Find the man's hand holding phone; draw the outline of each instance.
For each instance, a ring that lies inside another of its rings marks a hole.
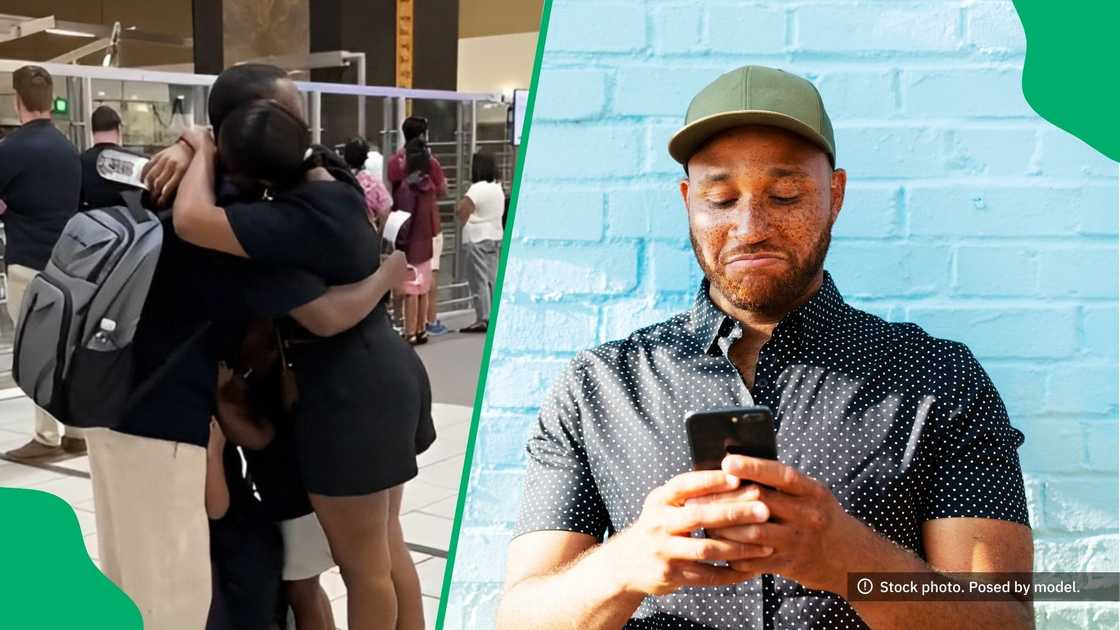
[[[606,573],[615,577],[622,592],[633,595],[660,595],[670,593],[687,586],[716,586],[738,583],[754,577],[729,568],[707,564],[713,561],[738,562],[767,557],[773,550],[762,545],[726,539],[698,538],[690,536],[694,530],[731,528],[766,522],[770,515],[765,505],[758,501],[714,501],[702,503],[688,503],[689,499],[729,492],[738,486],[739,480],[721,471],[696,471],[680,474],[647,495],[641,515],[629,528],[609,538],[597,555]]]
[[[765,505],[770,517],[768,522],[743,524],[708,529],[709,536],[716,540],[762,546],[773,549],[773,553],[763,558],[733,560],[728,563],[735,570],[754,576],[764,573],[778,574],[801,584],[807,588],[834,592],[843,596],[847,590],[847,573],[858,570],[890,544],[846,512],[826,486],[792,467],[774,460],[729,454],[722,461],[722,473],[743,480],[742,486],[730,491],[693,497],[686,503],[690,506],[711,506]]]

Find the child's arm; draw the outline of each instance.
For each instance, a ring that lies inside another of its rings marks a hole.
[[[217,402],[218,414],[222,428],[226,433],[232,443],[253,450],[263,450],[274,438],[274,428],[271,422],[254,417],[250,410],[247,385],[242,379],[234,377],[232,370],[222,363],[219,367],[219,378]]]
[[[210,425],[210,435],[207,450],[207,464],[205,484],[205,505],[208,517],[212,520],[218,520],[225,516],[229,508],[230,501],[229,492],[225,476],[223,457],[226,440],[220,426],[216,420],[212,419]]]

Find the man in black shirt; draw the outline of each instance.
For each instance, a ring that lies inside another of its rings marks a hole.
[[[120,196],[120,192],[131,189],[127,185],[108,180],[100,176],[97,170],[97,159],[106,148],[119,148],[121,141],[121,119],[117,112],[108,106],[102,105],[95,109],[91,117],[91,127],[93,134],[94,145],[81,155],[82,178],[81,191],[81,208],[84,210],[125,204]]]
[[[169,630],[194,630],[205,627],[211,596],[211,573],[204,491],[210,420],[215,410],[219,359],[226,355],[231,344],[237,347],[248,318],[289,314],[315,334],[327,337],[350,328],[370,312],[391,288],[407,276],[403,253],[395,255],[367,279],[342,287],[325,287],[320,279],[295,270],[271,268],[187,244],[178,237],[167,220],[160,257],[134,339],[137,374],[150,374],[180,348],[184,349],[165,374],[114,429],[89,429],[90,461],[101,570],[136,603],[147,627]]]
[[[668,152],[686,168],[680,187],[696,257],[705,275],[691,310],[579,355],[546,401],[528,445],[529,462],[520,517],[508,555],[507,588],[498,615],[498,628],[668,629],[791,628],[888,630],[1033,627],[1030,604],[1011,597],[983,602],[862,601],[849,591],[850,573],[909,573],[932,582],[945,573],[1030,572],[1033,550],[1017,450],[1022,440],[989,378],[965,345],[932,337],[913,324],[892,324],[847,305],[824,267],[830,234],[845,197],[846,172],[835,167],[836,143],[822,100],[811,82],[775,69],[749,65],[725,74],[696,94]],[[684,422],[687,412],[764,404],[774,411],[778,461],[727,454],[719,471],[693,471]]]
[[[0,141],[0,196],[7,208],[0,216],[4,223],[6,238],[5,252],[7,309],[13,323],[17,322],[25,289],[36,275],[45,268],[54,245],[70,217],[78,210],[81,181],[81,168],[77,150],[51,123],[53,84],[50,74],[41,67],[28,65],[13,72],[17,114],[23,126]],[[60,436],[59,423],[41,409],[35,409],[35,433],[29,443],[5,454],[9,459],[41,462],[59,458],[67,453],[80,454],[87,449],[80,430],[66,427],[64,436]]]

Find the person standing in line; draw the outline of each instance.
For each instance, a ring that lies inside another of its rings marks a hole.
[[[78,153],[72,144],[51,122],[53,83],[51,75],[40,66],[28,65],[17,69],[13,74],[17,114],[22,126],[0,141],[0,197],[7,207],[0,215],[6,234],[5,264],[7,309],[13,323],[18,322],[25,290],[37,274],[45,268],[54,245],[71,216],[78,211],[82,175]],[[9,460],[41,463],[86,452],[86,444],[81,430],[70,427],[60,431],[58,422],[43,410],[35,408],[35,432],[28,443],[4,454]]]
[[[108,180],[100,176],[97,169],[97,160],[105,149],[119,149],[122,141],[121,118],[115,110],[108,106],[103,105],[96,108],[91,116],[91,127],[94,145],[81,154],[81,210],[124,205],[120,192],[132,189],[128,185]]]
[[[432,277],[431,286],[426,296],[425,332],[433,336],[440,336],[448,333],[448,328],[438,319],[438,298],[440,262],[443,254],[444,238],[442,227],[442,222],[437,205],[435,209],[434,226],[435,233],[432,240],[432,246],[433,254],[431,262],[431,273]]]
[[[365,167],[369,154],[369,144],[364,138],[356,137],[346,143],[343,150],[343,157],[362,189],[369,220],[371,224],[376,227],[388,216],[392,206],[392,198],[382,182],[379,171],[376,175]]]
[[[428,122],[425,118],[412,116],[402,122],[402,131],[407,144],[392,155],[387,168],[395,208],[419,212],[431,221],[412,221],[409,262],[415,265],[419,262],[432,260],[435,256],[435,235],[438,231],[438,199],[446,195],[448,189],[442,166],[431,153],[427,143]],[[430,290],[434,285],[430,265],[421,265],[420,283],[410,283],[399,294],[422,288],[421,295],[406,294],[404,301],[404,326],[406,338],[413,344],[424,344],[427,340],[428,301],[435,296]],[[423,232],[433,239],[426,248],[417,240]],[[414,150],[412,163],[408,162],[410,146]],[[419,156],[425,152],[426,158]]]
[[[487,332],[492,295],[495,287],[497,267],[503,235],[502,217],[505,205],[504,191],[498,178],[496,165],[493,156],[479,153],[472,158],[472,184],[459,204],[457,211],[460,222],[464,224],[462,237],[467,257],[467,277],[471,291],[475,298],[476,322],[460,330],[465,333],[483,333]]]

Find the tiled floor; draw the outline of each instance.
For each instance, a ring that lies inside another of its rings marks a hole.
[[[419,459],[420,475],[406,485],[402,506],[402,525],[421,579],[425,614],[429,627],[434,627],[450,538],[471,415],[470,402],[455,396],[457,404],[435,403],[432,408],[439,438]],[[89,555],[97,561],[97,545],[91,483],[82,473],[88,474],[88,457],[79,457],[54,464],[64,470],[48,470],[0,460],[0,486],[33,488],[57,494],[75,509]],[[25,444],[32,426],[32,404],[19,390],[0,390],[0,453]],[[326,574],[321,582],[331,599],[337,625],[345,630],[347,594],[337,567]],[[474,353],[480,353],[482,337],[477,335],[477,346],[461,363],[473,371],[478,363]],[[426,363],[441,352],[438,343],[432,343],[422,351]],[[459,392],[473,391],[473,386],[462,382],[453,384]],[[440,384],[433,375],[434,398],[441,400]],[[461,338],[446,348],[458,350]],[[454,362],[454,357],[440,357],[444,361]]]

